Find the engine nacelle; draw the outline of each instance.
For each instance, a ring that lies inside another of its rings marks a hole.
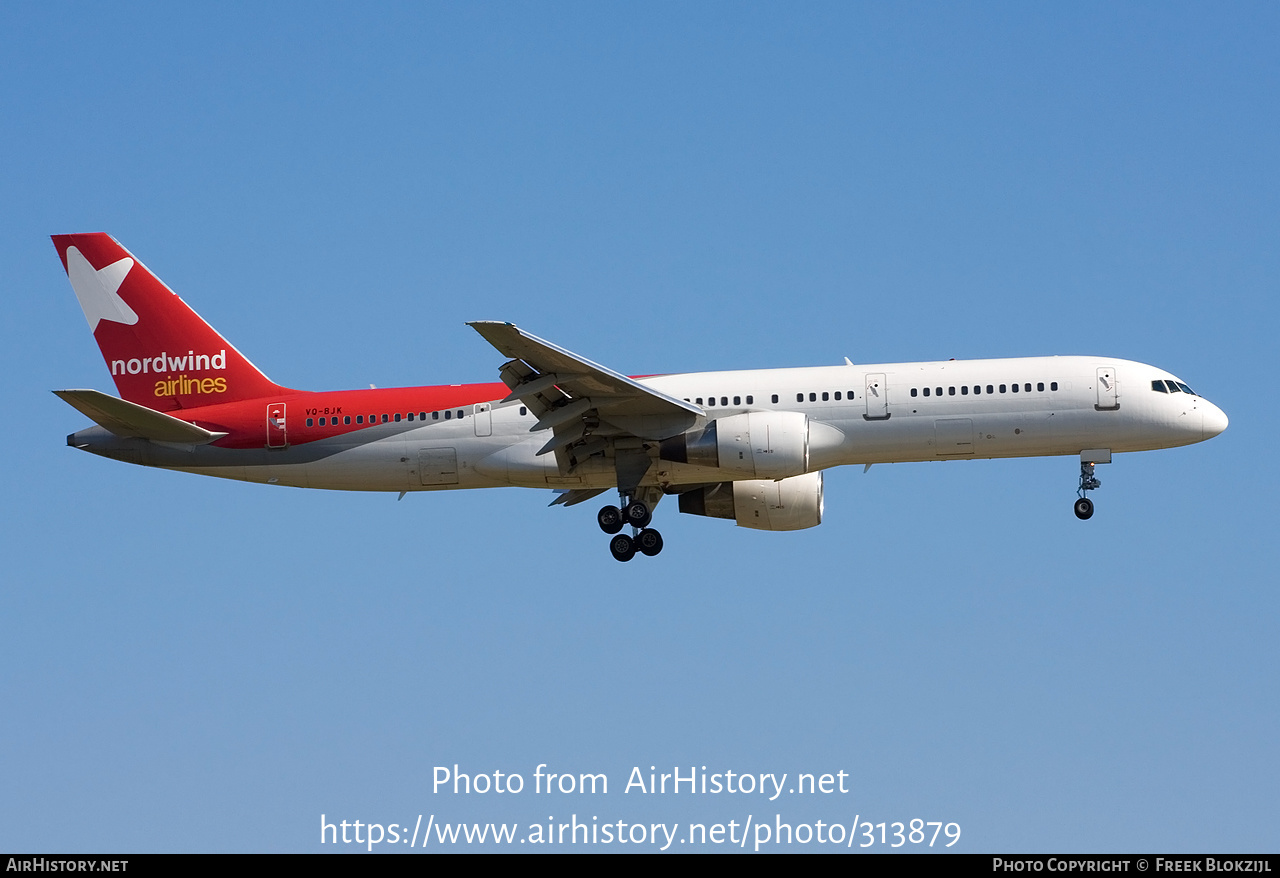
[[[822,472],[815,472],[778,480],[747,480],[722,483],[709,487],[697,489],[678,495],[679,512],[735,520],[737,525],[760,530],[785,531],[811,528],[821,523],[824,505]]]
[[[749,412],[716,419],[699,432],[687,433],[661,441],[660,459],[670,461],[723,469],[735,475],[772,479],[779,479],[804,473],[808,468],[811,424],[805,414],[797,412],[780,411],[776,412]]]

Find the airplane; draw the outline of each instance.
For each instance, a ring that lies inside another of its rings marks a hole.
[[[1094,515],[1095,465],[1111,463],[1112,454],[1183,446],[1215,437],[1229,424],[1225,414],[1172,374],[1152,366],[1117,358],[1068,356],[853,365],[676,374],[628,377],[501,321],[468,323],[503,356],[496,383],[313,392],[285,388],[271,381],[111,236],[95,232],[51,237],[120,396],[84,389],[53,391],[96,424],[67,436],[68,446],[130,463],[264,484],[338,490],[409,492],[509,486],[553,489],[553,505],[573,506],[615,489],[620,503],[602,507],[596,518],[619,562],[660,553],[664,540],[650,521],[660,499],[674,494],[681,513],[732,520],[741,527],[774,531],[802,530],[822,523],[823,471],[834,466],[918,461],[1079,455],[1080,472],[1073,512],[1082,521]]]

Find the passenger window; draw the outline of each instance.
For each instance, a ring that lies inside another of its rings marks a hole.
[[[953,385],[948,388],[948,395],[952,396],[956,395],[956,389]]]
[[[415,416],[414,417],[414,413],[411,412],[407,414],[407,420],[409,421],[413,421]]]
[[[1001,384],[1000,386],[999,384],[999,392],[1003,394],[1007,392],[1007,387],[1005,384]]]
[[[521,406],[519,410],[519,415],[524,417],[527,413],[527,409],[525,406]]]
[[[917,397],[918,393],[917,388],[912,388],[910,391],[910,396],[913,398]]]
[[[1058,384],[1057,382],[1051,382],[1050,387],[1051,391],[1056,391],[1059,389]]]
[[[842,398],[842,394],[839,390],[834,393],[834,397],[836,401],[840,401]]]
[[[776,404],[779,400],[779,398],[777,394],[773,394],[771,397],[772,403]]]
[[[821,397],[823,401],[829,401],[829,393],[827,392],[822,392]]]
[[[457,410],[457,416],[459,419],[463,418],[464,414],[464,410]]]
[[[723,407],[728,405],[728,398],[726,397],[721,397],[721,406]]]
[[[326,424],[326,418],[320,418],[319,421],[319,426],[325,426]]]
[[[452,418],[452,411],[447,409],[444,413],[444,416],[447,421],[448,420]]]
[[[749,406],[753,404],[753,396],[751,395],[747,395],[746,398],[746,402]]]
[[[930,388],[926,387],[923,390],[923,394],[925,397],[929,397],[931,393],[931,392]]]
[[[940,387],[936,387],[935,390],[935,395],[939,397],[943,395],[943,389]]]
[[[307,418],[306,421],[306,426],[311,427],[313,426],[313,419],[311,418]]]
[[[432,420],[440,420],[440,412],[435,410],[432,414]],[[522,413],[523,415],[523,408]]]
[[[364,422],[364,417],[365,416],[361,415],[356,417],[356,423],[359,424],[363,424]]]
[[[1039,392],[1043,392],[1045,388],[1044,383],[1040,381],[1037,385],[1037,391]]]
[[[1014,394],[1015,393],[1019,392],[1020,388],[1018,384],[1015,383],[1011,385],[1011,390]]]
[[[1025,392],[1031,392],[1033,386],[1029,383],[1025,383],[1024,388]]]
[[[809,401],[811,402],[815,402],[816,400],[816,393],[810,391],[809,396]]]
[[[425,421],[427,416],[426,417],[426,412],[419,412],[419,420]]]
[[[349,416],[345,416],[344,419],[344,424],[346,425],[350,425],[351,423],[351,417]]]
[[[969,387],[967,386],[961,386],[961,395],[968,395],[969,391]]]
[[[396,413],[394,416],[394,420],[397,424],[401,421],[402,417],[400,413]]]
[[[739,405],[741,404],[740,399],[742,399],[738,396],[736,396],[732,399],[734,400],[734,405]]]
[[[986,393],[989,394],[993,394],[994,392],[994,386],[992,385],[987,385],[986,388]]]
[[[976,395],[980,395],[982,391],[981,385],[975,385],[973,388],[973,393]]]
[[[701,406],[703,402],[703,398],[699,397],[697,398],[696,399],[696,403]]]

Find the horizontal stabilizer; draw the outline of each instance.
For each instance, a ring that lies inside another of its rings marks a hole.
[[[143,438],[155,441],[188,444],[206,444],[228,434],[209,431],[177,418],[95,390],[76,389],[72,390],[53,391],[59,397],[104,428],[117,436]]]

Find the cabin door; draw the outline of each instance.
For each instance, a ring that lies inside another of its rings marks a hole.
[[[274,403],[267,406],[266,421],[266,444],[268,448],[282,448],[287,446],[286,409],[286,403]]]
[[[473,414],[474,432],[477,437],[489,437],[492,433],[492,424],[491,403],[482,403],[473,405]]]
[[[883,420],[889,417],[887,406],[887,384],[883,373],[866,374],[865,383],[865,413],[864,417],[868,420]]]
[[[1114,367],[1106,366],[1097,368],[1097,398],[1096,409],[1101,410],[1117,410],[1119,406],[1116,376]]]

